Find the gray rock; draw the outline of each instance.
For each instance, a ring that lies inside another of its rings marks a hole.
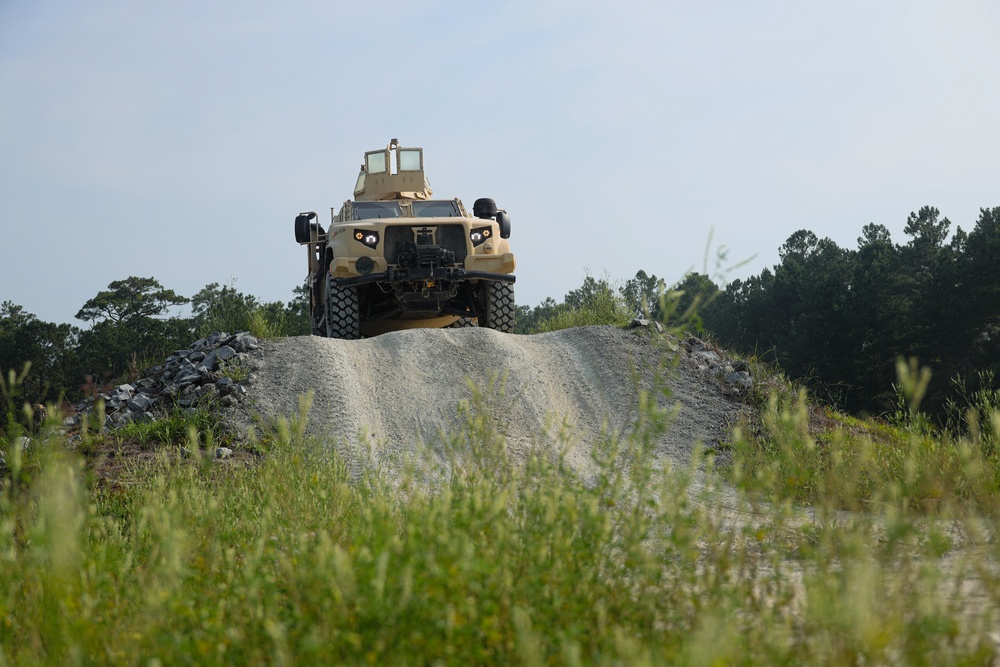
[[[745,371],[732,372],[723,379],[725,383],[736,388],[744,390],[750,389],[753,385],[753,381],[749,373]]]
[[[690,356],[712,364],[717,364],[722,359],[719,355],[719,353],[714,350],[699,350]]]
[[[229,338],[229,334],[225,332],[212,332],[207,339],[207,344],[212,346],[216,346],[220,345],[223,341]]]
[[[189,349],[176,350],[160,365],[147,368],[139,381],[120,385],[106,394],[99,394],[98,398],[104,400],[106,408],[104,431],[123,426],[133,421],[155,420],[165,403],[174,401],[189,414],[195,413],[199,401],[219,397],[225,399],[225,405],[234,406],[248,393],[245,387],[227,377],[222,377],[214,370],[223,362],[235,364],[248,359],[246,352],[259,348],[259,342],[250,332],[238,332],[231,335],[225,332],[214,332],[208,336],[193,343]],[[95,397],[90,397],[76,406],[77,414],[66,420],[68,426],[80,425],[94,409]]]
[[[259,342],[257,338],[248,332],[239,332],[228,339],[225,344],[230,346],[239,353],[257,349],[259,346]]]
[[[694,336],[687,336],[682,342],[683,346],[684,345],[693,351],[700,351],[705,350],[708,346],[700,339]]]
[[[215,450],[215,459],[227,459],[231,457],[233,453],[232,449],[225,447],[220,447]]]
[[[663,327],[661,323],[657,321],[651,321],[645,318],[635,317],[629,324],[627,328],[648,328],[655,327],[658,333],[663,333]]]
[[[128,409],[134,412],[146,412],[157,403],[157,398],[143,394],[137,394],[128,404]]]
[[[131,413],[131,420],[135,423],[143,423],[152,422],[156,419],[154,415],[150,412],[146,411],[147,412],[137,412]]]
[[[224,362],[232,358],[236,355],[236,351],[227,345],[223,345],[207,354],[202,363],[210,370],[215,370],[220,362]]]
[[[123,384],[112,390],[109,395],[112,400],[127,400],[131,399],[135,392],[135,388],[129,384]]]
[[[176,385],[183,387],[186,385],[190,385],[199,380],[203,375],[193,368],[191,369],[186,369],[178,373],[178,374],[173,380]]]

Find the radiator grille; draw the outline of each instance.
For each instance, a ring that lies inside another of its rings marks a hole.
[[[413,243],[415,239],[414,229],[431,227],[436,228],[436,242],[440,246],[455,253],[456,264],[463,265],[467,254],[466,230],[463,225],[445,225],[427,226],[393,225],[385,228],[384,243],[384,256],[389,264],[398,264],[398,256],[407,243]]]

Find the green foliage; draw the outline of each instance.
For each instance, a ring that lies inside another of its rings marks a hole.
[[[1000,389],[996,389],[997,383],[992,371],[985,371],[976,375],[973,385],[963,378],[953,378],[954,391],[955,397],[948,399],[945,406],[947,417],[945,425],[947,432],[954,434],[968,434],[973,441],[979,442],[987,454],[997,453],[1000,442],[1000,421],[997,417],[1000,413]]]
[[[288,336],[310,335],[312,331],[310,300],[310,291],[308,283],[305,282],[293,289],[293,298],[286,304],[285,313],[285,331]]]
[[[604,324],[624,326],[637,316],[651,319],[681,330],[702,331],[704,327],[702,321],[703,316],[714,322],[714,318],[726,316],[715,305],[721,293],[713,281],[703,274],[691,273],[670,289],[666,289],[663,280],[640,270],[621,287],[615,287],[608,276],[598,280],[587,274],[580,288],[568,292],[561,304],[550,297],[534,308],[519,306],[517,318],[517,333],[527,334],[558,330],[572,327]]]
[[[662,293],[657,301],[658,305],[657,312],[659,320],[688,330],[700,332],[706,329],[704,322],[714,323],[717,313],[716,302],[722,293],[717,286],[707,275],[693,272],[688,274],[666,294],[666,302]],[[671,303],[672,300],[676,300],[669,309],[665,309],[665,304]]]
[[[172,290],[165,289],[155,278],[141,278],[132,276],[126,279],[110,282],[107,290],[101,291],[94,297],[88,300],[74,317],[86,321],[100,321],[107,320],[117,324],[123,324],[146,320],[163,315],[169,307],[189,303],[188,299],[177,294]]]
[[[203,337],[215,331],[230,332],[249,330],[251,322],[260,305],[255,297],[241,293],[231,286],[221,286],[217,283],[210,283],[200,290],[192,299],[193,321],[196,333]]]
[[[856,250],[846,250],[804,229],[794,233],[780,249],[781,263],[755,276],[730,283],[712,312],[704,312],[706,326],[728,347],[747,353],[766,348],[790,376],[823,386],[839,407],[859,413],[884,414],[895,410],[895,359],[917,357],[941,380],[931,384],[922,406],[929,418],[941,425],[948,419],[947,405],[956,387],[954,379],[1000,369],[1000,274],[995,269],[1000,258],[1000,209],[982,209],[974,230],[967,235],[960,227],[951,235],[951,222],[931,206],[909,215],[904,232],[910,239],[903,245],[894,244],[884,225],[865,225]]]
[[[221,442],[222,433],[217,421],[209,411],[209,406],[203,406],[189,412],[179,407],[152,421],[130,422],[114,430],[108,437],[120,444],[133,443],[145,448],[154,449],[180,442],[184,442],[193,428],[208,445]]]
[[[903,499],[916,482],[903,481],[898,495],[846,517],[827,510],[851,494],[816,478],[816,510],[808,514],[785,502],[783,481],[748,498],[736,496],[696,460],[680,470],[655,464],[653,445],[670,423],[671,411],[652,400],[663,388],[662,381],[642,396],[636,433],[619,438],[606,437],[593,451],[593,474],[575,475],[560,454],[560,440],[542,443],[525,465],[514,463],[496,426],[497,409],[504,404],[502,381],[476,387],[457,409],[463,425],[441,440],[445,458],[428,457],[398,478],[372,466],[353,474],[329,445],[305,437],[308,398],[297,415],[273,425],[271,454],[255,466],[214,464],[165,456],[133,483],[88,487],[78,462],[53,445],[40,446],[31,484],[2,484],[0,501],[0,655],[9,664],[65,664],[84,656],[104,664],[654,664],[990,664],[998,656],[992,640],[1000,585],[990,574],[998,553],[975,544],[985,514],[944,513],[944,501],[915,513]],[[803,415],[775,406],[776,427],[804,439]],[[971,581],[982,605],[969,606],[962,590]],[[914,479],[929,471],[934,458],[920,461]],[[936,507],[948,525],[927,521]]]
[[[620,292],[628,307],[635,316],[645,316],[658,321],[662,319],[662,314],[660,310],[660,297],[666,287],[664,281],[654,275],[649,275],[643,270],[639,270],[634,277],[626,281]]]
[[[565,304],[559,304],[551,297],[547,297],[543,302],[533,308],[524,305],[518,306],[515,319],[515,332],[521,334],[530,334],[538,332],[538,326],[540,322],[551,319],[560,312],[566,309]]]
[[[239,331],[249,331],[259,338],[275,338],[287,335],[302,335],[302,312],[300,288],[296,288],[297,298],[285,306],[279,302],[262,303],[256,297],[239,292],[232,286],[221,286],[217,283],[209,283],[192,298],[194,329],[199,336],[205,336],[216,331],[232,332]],[[305,312],[308,316],[308,307]]]
[[[237,383],[241,383],[247,380],[249,376],[249,367],[239,363],[232,363],[220,362],[219,374],[223,376],[227,377]]]
[[[559,330],[579,326],[606,324],[624,326],[633,316],[626,301],[612,285],[607,277],[597,280],[587,274],[581,287],[568,293],[562,304],[555,304],[554,300],[548,299],[531,312],[521,311],[518,315],[520,332],[534,333]]]
[[[897,367],[901,409],[892,423],[851,418],[828,408],[813,407],[804,391],[792,392],[793,385],[779,375],[769,378],[766,367],[757,365],[758,384],[773,387],[766,400],[759,392],[755,397],[757,419],[744,418],[734,438],[734,465],[730,472],[731,478],[745,488],[777,497],[837,509],[868,511],[874,506],[887,505],[895,510],[923,512],[972,507],[992,515],[1000,511],[1000,455],[994,446],[993,429],[1000,425],[1000,413],[995,410],[993,393],[971,395],[975,402],[962,412],[977,424],[975,415],[984,414],[989,428],[934,432],[918,408],[930,378],[927,369],[900,361]]]
[[[0,374],[5,375],[12,370],[24,375],[17,384],[17,391],[28,403],[42,403],[59,400],[62,388],[72,381],[72,369],[76,362],[74,347],[78,333],[69,325],[59,325],[42,321],[22,307],[7,301],[0,304]],[[0,416],[0,429],[5,423]]]
[[[126,322],[102,321],[80,332],[77,348],[78,365],[76,376],[80,385],[89,377],[97,385],[114,384],[126,379],[130,369],[142,369],[160,362],[175,350],[184,348],[191,343],[193,336],[188,321],[180,318],[160,319],[144,318]]]
[[[164,287],[156,279],[131,277],[111,282],[108,288],[86,302],[75,317],[91,323],[91,327],[79,333],[77,348],[78,365],[75,372],[79,385],[87,378],[98,384],[111,383],[125,376],[130,364],[134,367],[165,358],[173,351],[190,343],[191,331],[188,321],[184,319],[163,317],[171,306],[185,304],[189,300]]]
[[[26,427],[17,422],[17,407],[31,405],[24,397],[22,388],[25,379],[31,368],[30,362],[24,366],[24,370],[19,375],[13,368],[9,371],[6,378],[0,375],[0,399],[2,399],[2,414],[0,414],[0,436],[6,435],[11,440],[24,432]]]

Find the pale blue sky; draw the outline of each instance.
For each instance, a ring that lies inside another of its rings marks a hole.
[[[403,145],[421,145],[435,195],[467,201],[490,195],[512,215],[518,302],[531,305],[579,286],[586,271],[625,281],[640,268],[674,282],[690,269],[701,270],[710,232],[733,261],[755,257],[727,278],[746,277],[778,262],[777,249],[795,230],[806,228],[852,249],[866,222],[884,223],[900,243],[907,214],[928,203],[959,225],[971,230],[981,207],[1000,206],[1000,5],[993,0],[790,1],[499,2],[486,7],[463,2],[257,2],[0,0],[0,300],[11,300],[48,321],[71,321],[81,305],[110,282],[130,275],[151,276],[188,298],[209,282],[229,283],[262,299],[287,301],[305,273],[305,251],[293,240],[292,221],[299,210],[327,211],[350,197],[362,154],[397,137]]]

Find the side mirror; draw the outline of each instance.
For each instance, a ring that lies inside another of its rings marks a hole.
[[[295,241],[301,244],[309,243],[311,239],[311,233],[312,221],[316,219],[317,215],[315,212],[304,212],[296,216],[294,225]]]
[[[481,219],[491,219],[497,214],[497,208],[494,200],[487,198],[480,198],[475,201],[473,208],[474,216]]]
[[[499,226],[501,238],[508,239],[511,234],[511,224],[510,217],[505,210],[501,210],[496,213],[496,220]]]

